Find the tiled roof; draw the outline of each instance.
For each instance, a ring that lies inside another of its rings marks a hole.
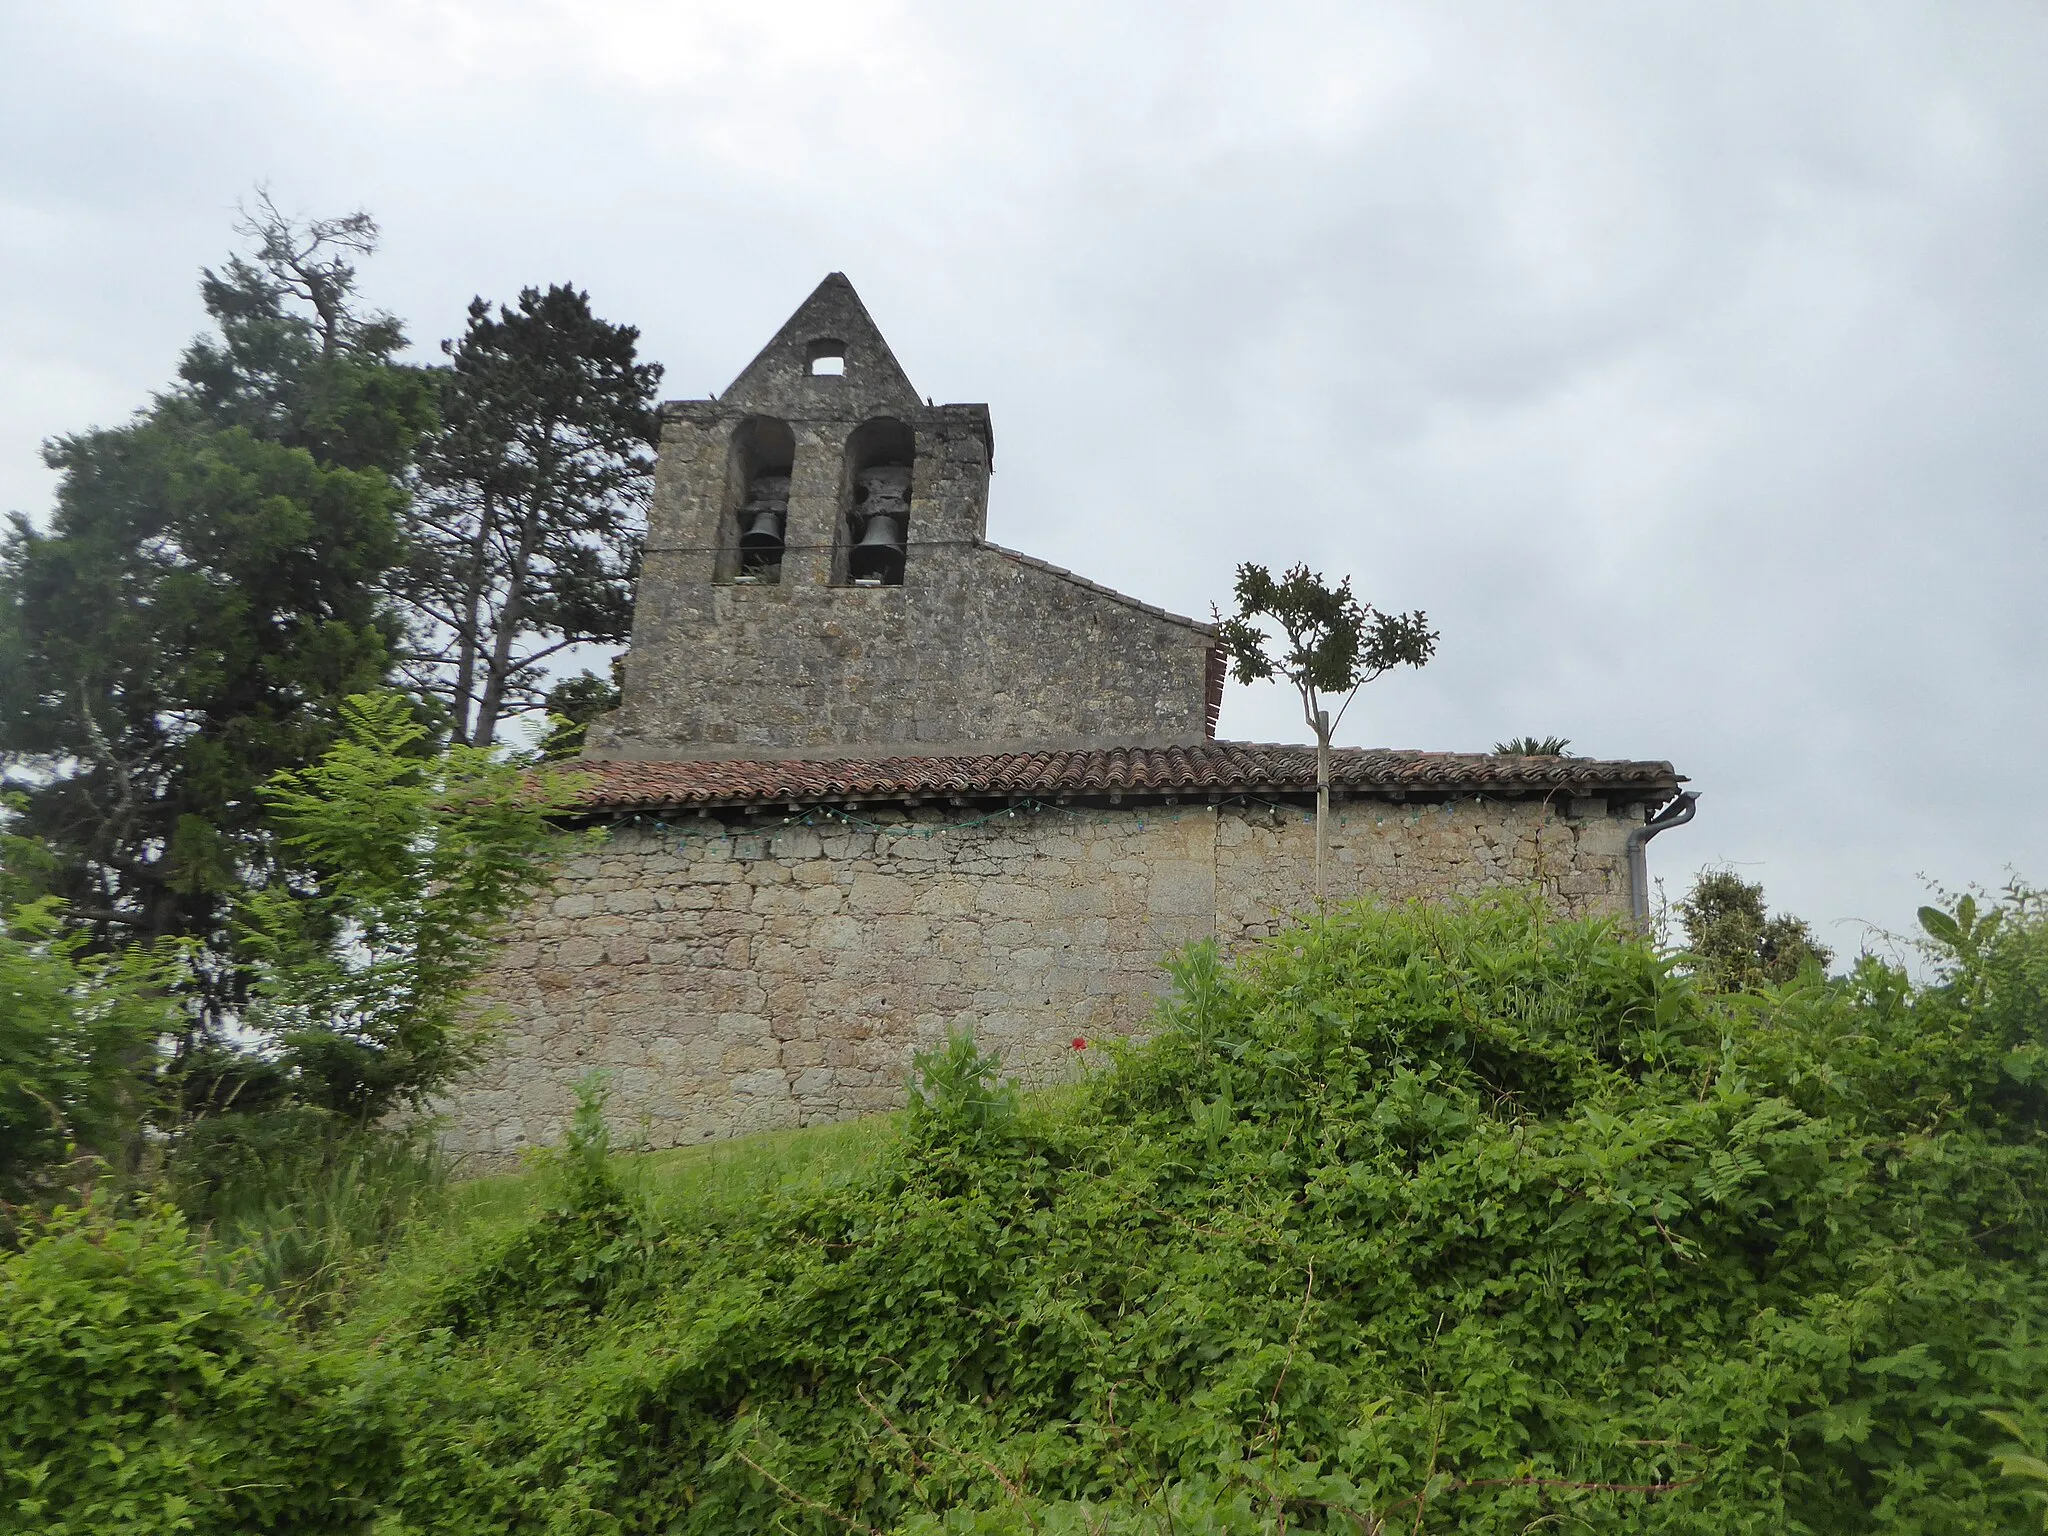
[[[1317,757],[1313,747],[1213,742],[1199,745],[961,756],[779,761],[588,760],[574,765],[586,775],[578,804],[590,810],[854,800],[1186,796],[1313,792]],[[1351,749],[1333,751],[1332,787],[1354,794],[1542,796],[1553,791],[1662,798],[1681,782],[1670,763]]]

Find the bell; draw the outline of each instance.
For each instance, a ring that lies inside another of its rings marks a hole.
[[[743,571],[763,571],[779,566],[785,550],[785,525],[789,494],[789,478],[784,475],[758,475],[751,480],[747,501],[739,508],[741,566]]]
[[[899,585],[903,584],[906,556],[901,518],[896,514],[877,510],[867,517],[860,541],[849,553],[849,574],[854,583],[866,585]]]
[[[755,564],[779,561],[784,551],[784,511],[771,505],[749,510],[750,521],[740,540],[741,553],[748,564]]]
[[[858,585],[902,585],[906,560],[905,533],[909,515],[910,468],[902,465],[879,465],[861,470],[856,478],[856,516],[862,518],[862,537],[849,554],[849,576]]]

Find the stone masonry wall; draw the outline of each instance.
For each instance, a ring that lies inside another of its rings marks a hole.
[[[917,394],[844,277],[830,276],[720,398],[666,403],[621,709],[591,727],[590,748],[600,756],[694,759],[791,755],[929,755],[1204,741],[1213,630],[985,541],[994,434],[985,405],[931,405]],[[847,585],[853,498],[869,449],[888,438],[887,461],[909,469],[905,562],[900,585],[869,588]],[[787,481],[784,554],[773,577],[737,575],[738,509],[762,467]],[[827,342],[845,361],[842,375],[813,375],[806,359]]]
[[[878,814],[864,827],[819,812],[770,828],[697,817],[615,824],[605,844],[577,854],[554,888],[511,932],[486,990],[505,1031],[498,1052],[451,1100],[449,1146],[481,1168],[557,1136],[573,1105],[573,1082],[595,1067],[611,1075],[613,1119],[621,1132],[663,1147],[874,1112],[900,1104],[912,1050],[967,1025],[1025,1081],[1051,1081],[1074,1069],[1070,1039],[1141,1030],[1164,981],[1158,963],[1167,949],[1214,933],[1234,945],[1272,934],[1312,899],[1313,817],[1299,808],[1158,806],[1021,810],[960,830],[971,812]],[[1440,897],[1535,879],[1562,911],[1625,912],[1627,819],[1603,814],[1567,821],[1537,802],[1465,801],[1423,807],[1357,800],[1333,809],[1329,883],[1331,896]]]
[[[593,750],[609,757],[755,757],[809,749],[837,756],[1094,747],[1117,742],[1190,743],[1205,739],[1209,632],[993,546],[914,548],[905,586],[863,589],[791,582],[773,586],[694,585],[668,579],[657,555],[648,557],[628,674],[627,706],[592,732]]]

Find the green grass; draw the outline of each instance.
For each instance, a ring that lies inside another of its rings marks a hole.
[[[903,1138],[903,1114],[896,1112],[656,1151],[618,1154],[616,1161],[630,1186],[650,1200],[658,1218],[685,1221],[740,1213],[768,1196],[801,1196],[856,1178]],[[460,1179],[454,1184],[427,1237],[432,1240],[479,1229],[513,1226],[530,1218],[547,1196],[547,1170],[530,1166],[517,1171]],[[1066,1117],[1083,1101],[1080,1085],[1063,1085],[1023,1094],[1025,1113],[1051,1123]]]
[[[392,1248],[415,1230],[432,1229],[444,1220],[451,1204],[448,1169],[435,1143],[421,1136],[372,1135],[313,1140],[281,1153],[261,1175],[209,1189],[185,1190],[188,1206],[203,1219],[210,1250],[225,1273],[257,1285],[306,1322],[343,1307],[351,1294],[381,1267]]]
[[[743,1216],[769,1198],[804,1198],[855,1181],[903,1137],[902,1114],[882,1114],[855,1120],[768,1132],[690,1147],[617,1155],[614,1160],[627,1187],[646,1200],[654,1217],[666,1226],[700,1225]],[[372,1337],[407,1315],[450,1274],[469,1271],[531,1223],[549,1202],[556,1178],[540,1153],[525,1169],[448,1182],[433,1201],[422,1201],[409,1212],[394,1241],[363,1247],[352,1266],[349,1316],[339,1324],[345,1336]],[[1069,1090],[1057,1089],[1033,1097],[1052,1113],[1071,1096]],[[248,1273],[261,1284],[266,1275],[260,1268]]]
[[[826,1188],[854,1176],[901,1135],[898,1115],[883,1115],[646,1154],[626,1161],[629,1177],[639,1181],[663,1216],[698,1216],[739,1211],[771,1194]]]
[[[635,1189],[650,1199],[662,1216],[699,1216],[738,1211],[771,1193],[825,1187],[857,1173],[877,1152],[900,1139],[900,1116],[884,1114],[861,1119],[750,1135],[729,1140],[648,1152],[620,1154],[616,1162]],[[528,1219],[546,1195],[547,1170],[530,1166],[517,1171],[463,1180],[454,1185],[442,1226],[455,1228]]]

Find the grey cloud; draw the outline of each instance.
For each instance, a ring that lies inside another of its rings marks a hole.
[[[1905,927],[1926,874],[1997,881],[2007,863],[2048,879],[2048,835],[2017,780],[2048,746],[2039,679],[2048,537],[2038,423],[2048,392],[2048,20],[2026,5],[1610,6],[796,6],[718,18],[707,7],[389,4],[297,17],[246,4],[48,7],[13,20],[0,74],[0,264],[0,506],[45,506],[39,437],[118,416],[163,383],[197,316],[194,271],[225,253],[233,201],[260,177],[306,208],[370,205],[388,231],[369,286],[427,344],[455,329],[467,297],[565,277],[590,287],[602,312],[641,324],[677,395],[721,388],[826,269],[848,270],[921,390],[992,403],[997,429],[994,536],[1184,612],[1206,612],[1240,558],[1313,561],[1393,606],[1429,608],[1446,635],[1435,666],[1376,685],[1346,728],[1355,741],[1474,749],[1510,732],[1559,730],[1600,754],[1669,756],[1709,794],[1699,821],[1655,849],[1674,887],[1700,862],[1732,860],[1853,949],[1858,918]],[[1224,729],[1242,737],[1300,736],[1286,698],[1232,690]]]

